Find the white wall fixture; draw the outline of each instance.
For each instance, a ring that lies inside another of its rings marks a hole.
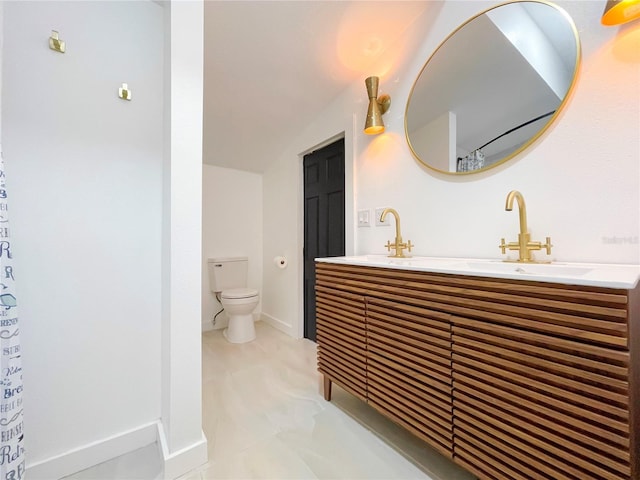
[[[274,258],[274,263],[278,269],[283,269],[287,268],[288,264],[288,260],[283,256],[277,256],[275,257]]]
[[[359,210],[358,213],[358,227],[370,227],[370,211],[369,209],[365,209],[363,210]]]
[[[59,38],[59,33],[53,29],[51,35],[49,38],[49,48],[60,53],[65,53],[66,49],[66,43]]]
[[[382,117],[388,110],[390,106],[391,100],[390,96],[387,94],[378,95],[379,77],[375,76],[371,76],[365,80],[369,101],[365,124],[364,133],[368,135],[376,135],[384,132],[385,128]]]
[[[129,88],[127,83],[123,83],[121,87],[119,88],[119,92],[118,94],[120,98],[126,100],[130,101],[132,96],[132,92]]]

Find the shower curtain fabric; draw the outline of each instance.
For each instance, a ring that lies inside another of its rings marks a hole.
[[[2,149],[0,144],[0,354],[2,370],[0,374],[0,480],[19,480],[24,477],[25,467],[25,451],[24,447],[22,393],[23,393],[20,336],[12,254],[8,212],[8,201],[5,177],[4,161],[2,157]]]

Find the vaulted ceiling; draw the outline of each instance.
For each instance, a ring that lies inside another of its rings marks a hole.
[[[427,1],[259,1],[205,0],[204,69],[204,118],[203,159],[206,164],[262,173],[286,148],[292,138],[350,85],[372,74],[371,68],[384,55],[393,54],[393,49],[401,49],[398,39],[421,13],[441,2]]]

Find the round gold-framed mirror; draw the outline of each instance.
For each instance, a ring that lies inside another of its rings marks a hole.
[[[562,8],[542,0],[526,0],[503,3],[479,13],[454,30],[440,45],[423,66],[411,89],[405,112],[405,133],[408,144],[414,157],[429,168],[447,174],[467,174],[483,171],[508,161],[524,150],[552,124],[562,109],[576,80],[580,62],[580,41],[574,22]]]

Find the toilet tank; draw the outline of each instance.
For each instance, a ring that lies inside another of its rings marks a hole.
[[[233,257],[231,258],[208,258],[209,285],[212,292],[220,292],[234,288],[242,288],[247,286],[248,257]]]

